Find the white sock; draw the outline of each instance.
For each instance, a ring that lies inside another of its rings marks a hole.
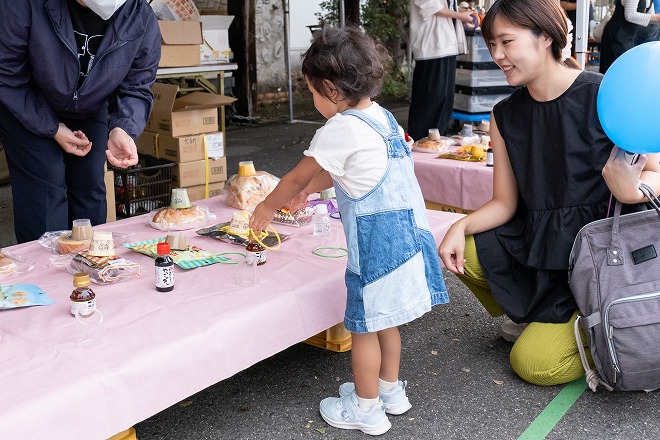
[[[359,409],[365,412],[369,411],[375,406],[379,403],[379,397],[373,398],[362,398],[358,396],[357,395],[358,405]]]
[[[389,392],[396,388],[398,384],[398,381],[394,382],[388,382],[383,380],[379,378],[379,388],[380,390],[385,392]]]

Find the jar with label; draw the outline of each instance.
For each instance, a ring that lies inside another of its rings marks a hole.
[[[255,240],[254,239],[250,239],[246,247],[246,259],[250,264],[252,260],[256,259],[257,265],[258,267],[266,263],[266,248]]]
[[[170,244],[166,242],[159,242],[157,245],[157,252],[158,256],[155,260],[155,272],[156,290],[160,292],[168,292],[174,290],[174,263],[170,255]]]
[[[80,272],[74,275],[73,283],[74,289],[70,296],[71,308],[71,314],[75,317],[77,313],[83,316],[91,315],[94,311],[96,307],[95,298],[95,294],[90,287],[90,279],[88,274]]]

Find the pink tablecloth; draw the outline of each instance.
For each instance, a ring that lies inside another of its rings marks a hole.
[[[154,263],[152,259],[121,247],[117,248],[117,254],[141,264],[144,272],[140,278],[107,286],[91,285],[97,296],[97,307],[106,315],[101,346],[85,349],[76,347],[76,320],[70,315],[68,297],[72,289],[72,276],[50,264],[48,251],[35,242],[14,246],[10,250],[37,262],[32,272],[7,278],[1,283],[33,283],[39,286],[57,302],[53,305],[0,311],[0,437],[8,439],[102,439],[128,428],[181,400],[343,320],[345,301],[344,275],[345,259],[323,259],[310,254],[316,240],[311,235],[311,226],[296,228],[274,225],[279,232],[294,234],[278,251],[269,251],[267,264],[259,268],[258,286],[248,289],[236,287],[234,266],[220,264],[189,270],[175,268],[175,290],[168,293],[158,293],[154,286]],[[139,241],[167,235],[144,224],[144,216],[99,226],[94,229],[131,233],[130,241]],[[242,250],[237,246],[199,236],[192,230],[185,233],[189,242],[212,252]],[[435,238],[438,242],[459,214],[428,212]],[[229,221],[233,210],[226,207],[221,197],[203,201],[218,217],[217,222]],[[342,227],[337,220],[333,220],[332,228]]]
[[[470,211],[476,210],[492,198],[492,167],[487,167],[485,162],[471,162],[448,159],[439,159],[436,154],[413,152],[415,172],[425,200]]]

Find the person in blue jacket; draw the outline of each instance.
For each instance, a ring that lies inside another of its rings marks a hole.
[[[44,232],[70,229],[73,219],[89,218],[94,226],[105,222],[107,210],[103,176],[105,162],[123,168],[137,164],[137,152],[134,140],[143,130],[153,105],[153,96],[150,88],[154,81],[160,57],[161,38],[156,17],[145,0],[22,0],[16,2],[0,1],[0,28],[4,30],[0,43],[0,140],[6,153],[13,195],[15,232],[18,243],[38,239]]]

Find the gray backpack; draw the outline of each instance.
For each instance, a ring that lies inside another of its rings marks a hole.
[[[569,260],[569,283],[581,314],[575,324],[575,334],[589,386],[595,391],[599,383],[609,390],[650,390],[660,388],[660,257],[660,204],[650,187],[641,183],[640,188],[650,201],[654,209],[621,216],[621,204],[617,201],[613,217],[592,222],[584,226],[576,237]],[[592,370],[588,364],[581,336],[580,328],[584,331],[597,372]]]

